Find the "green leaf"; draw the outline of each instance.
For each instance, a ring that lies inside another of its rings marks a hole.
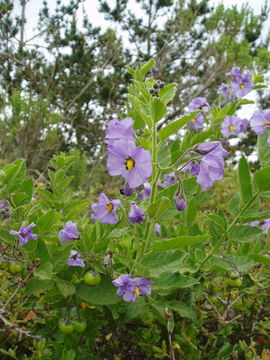
[[[152,148],[152,143],[147,139],[143,137],[139,136],[137,136],[138,139],[143,148],[143,149],[147,150],[151,150]]]
[[[147,215],[148,213],[149,218],[153,220],[153,219],[160,218],[165,211],[170,207],[171,203],[171,202],[168,198],[164,197],[149,206],[147,210]]]
[[[226,256],[231,262],[235,264],[236,267],[239,272],[248,272],[255,264],[255,262],[251,259],[244,257],[240,256],[232,255],[227,254]]]
[[[168,307],[172,310],[176,312],[183,318],[189,319],[195,323],[198,323],[197,316],[196,312],[190,307],[185,304],[184,302],[175,300],[176,301],[171,301],[167,303]]]
[[[66,266],[68,258],[69,258],[70,252],[73,246],[73,244],[68,243],[64,243],[60,245],[62,246],[54,250],[53,254],[53,258],[52,260],[54,271],[58,272],[58,271],[62,270],[63,267]]]
[[[61,216],[62,215],[58,212],[54,210],[50,210],[45,214],[40,217],[37,222],[37,225],[41,233],[47,233],[51,231],[55,223],[60,220]]]
[[[99,285],[92,287],[84,283],[80,283],[77,290],[77,296],[87,303],[98,305],[107,305],[114,304],[122,300],[122,298],[116,295],[117,289],[112,283],[112,279],[109,277],[102,277],[102,281]]]
[[[11,164],[7,165],[3,170],[6,174],[6,175],[3,180],[3,184],[5,184],[9,192],[10,191],[16,190],[16,188],[19,188],[21,184],[21,180],[25,177],[26,172],[26,168],[24,160],[16,160]]]
[[[270,167],[266,167],[266,168],[259,170],[256,172],[254,178],[260,192],[261,191],[269,191],[270,189]]]
[[[152,121],[156,123],[157,122],[163,118],[166,115],[167,111],[166,105],[164,104],[162,100],[156,97],[154,97],[151,102],[150,109],[150,113]]]
[[[187,254],[182,251],[178,250],[166,250],[168,251],[153,252],[143,258],[141,262],[142,265],[149,268],[149,269],[151,276],[157,276],[163,273],[164,272],[175,272],[179,271],[179,268]]]
[[[76,290],[76,289],[73,283],[69,281],[61,279],[57,279],[56,282],[56,284],[59,290],[64,297],[67,297],[72,295],[75,294]]]
[[[62,352],[62,354],[60,360],[74,360],[76,355],[75,351],[74,350],[70,350],[64,349]]]
[[[270,257],[268,256],[259,255],[255,254],[251,254],[250,253],[249,258],[253,260],[257,263],[266,265],[270,265]]]
[[[175,238],[159,240],[154,242],[152,246],[153,253],[155,251],[167,250],[182,249],[188,246],[198,245],[199,244],[208,240],[210,239],[206,236],[199,235],[197,236],[180,236]]]
[[[201,112],[199,111],[196,111],[192,112],[188,115],[184,116],[177,120],[167,125],[160,130],[158,135],[161,140],[165,140],[166,139],[173,134],[174,134],[190,121],[193,117],[199,113]]]
[[[155,62],[154,59],[150,59],[148,62],[143,64],[141,68],[136,70],[135,73],[135,79],[138,80],[143,81],[145,75],[155,66]]]
[[[240,225],[233,228],[231,232],[230,231],[229,236],[232,240],[242,242],[247,242],[255,240],[261,235],[262,235],[262,231],[260,228],[251,226]]]
[[[164,103],[166,105],[171,101],[172,101],[176,93],[177,88],[177,84],[173,83],[171,84],[169,84],[162,88],[160,90],[159,94],[160,98]]]
[[[217,360],[220,360],[229,359],[229,358],[233,351],[233,346],[231,344],[227,343],[225,343],[219,351],[217,355]]]
[[[168,146],[165,142],[158,150],[157,157],[158,159],[158,163],[160,167],[169,167],[171,163],[171,160],[170,151]]]
[[[182,288],[186,288],[191,287],[197,284],[200,284],[198,280],[194,278],[186,276],[183,276],[179,274],[173,273],[165,272],[160,275],[160,276],[156,281],[155,279],[152,285],[153,291],[162,290],[174,290]]]
[[[54,286],[54,282],[50,280],[41,280],[37,278],[33,277],[27,283],[25,290],[25,294],[28,295],[36,294],[37,293],[52,289]]]
[[[263,135],[259,136],[258,137],[257,143],[258,147],[258,155],[261,166],[264,167],[270,166],[270,148],[267,144],[269,134],[269,130],[267,130]]]
[[[51,280],[52,278],[52,271],[53,267],[51,263],[49,262],[45,262],[40,265],[34,273],[34,276],[42,280]]]
[[[251,178],[249,169],[249,165],[245,157],[243,156],[242,156],[239,162],[238,167],[238,179],[240,187],[240,192],[242,205],[246,204],[250,199],[252,196],[252,191]]]

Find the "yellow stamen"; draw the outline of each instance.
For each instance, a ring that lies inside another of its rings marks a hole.
[[[245,85],[244,84],[240,84],[239,86],[241,89],[245,88]]]
[[[191,122],[195,123],[197,121],[194,117],[191,121]]]
[[[106,206],[107,211],[110,212],[113,210],[113,204],[112,203],[108,203]]]
[[[263,126],[269,126],[270,124],[269,122],[265,122],[264,121]]]
[[[127,171],[131,171],[135,166],[135,161],[131,158],[127,158],[125,162],[126,169]]]
[[[134,291],[134,293],[138,296],[140,293],[140,291],[138,287],[136,287]]]
[[[236,128],[232,125],[230,125],[229,128],[230,131],[234,131],[235,129]]]

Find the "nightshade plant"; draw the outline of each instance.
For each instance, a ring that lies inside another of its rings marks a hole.
[[[72,180],[70,173],[71,155],[61,154],[51,159],[46,186],[34,186],[33,178],[27,178],[24,160],[18,160],[2,169],[0,179],[2,203],[8,203],[9,216],[3,220],[0,233],[6,253],[2,257],[2,264],[19,259],[26,264],[24,277],[9,298],[3,298],[0,319],[7,328],[31,340],[45,339],[54,350],[51,359],[83,358],[84,347],[91,350],[95,359],[103,358],[94,347],[94,340],[102,326],[120,327],[136,318],[157,335],[140,344],[145,350],[147,341],[156,358],[176,359],[184,355],[186,360],[203,359],[209,348],[209,358],[226,359],[233,353],[240,357],[251,349],[239,333],[242,317],[230,311],[238,300],[248,298],[270,284],[249,272],[269,263],[268,235],[270,212],[263,201],[270,198],[270,149],[267,145],[269,127],[268,110],[257,110],[251,118],[251,127],[258,135],[258,153],[262,168],[252,175],[246,157],[241,157],[237,169],[239,192],[230,194],[229,204],[217,204],[210,210],[207,205],[214,199],[216,189],[229,179],[225,164],[231,153],[225,138],[244,132],[250,124],[236,115],[237,109],[252,102],[241,97],[251,90],[263,87],[263,78],[244,73],[236,67],[227,75],[230,82],[215,104],[210,105],[204,97],[191,99],[185,115],[172,122],[164,122],[178,84],[165,84],[156,78],[160,75],[152,70],[155,62],[151,60],[138,69],[127,67],[133,79],[129,89],[126,113],[120,114],[108,123],[105,138],[107,149],[107,171],[115,180],[115,194],[105,186],[98,195],[92,190],[91,195],[71,191],[69,185]],[[19,323],[11,324],[12,301],[21,288],[29,309],[45,308],[44,322],[29,324],[26,334]],[[84,333],[67,339],[56,331],[59,320],[68,326],[71,321],[81,317],[89,323]],[[219,334],[205,339],[205,318],[209,312]],[[231,273],[230,285],[224,283],[224,277]],[[235,342],[230,338],[230,334],[239,336]],[[201,126],[192,126],[202,118]],[[220,296],[216,294],[217,288],[223,291]]]

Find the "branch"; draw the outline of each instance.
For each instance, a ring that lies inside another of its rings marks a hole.
[[[0,308],[0,320],[3,322],[4,326],[15,330],[15,331],[19,333],[19,341],[24,337],[29,337],[37,341],[40,341],[42,338],[39,336],[33,335],[28,331],[26,331],[18,327],[14,324],[10,323],[4,316],[5,310],[4,310]]]

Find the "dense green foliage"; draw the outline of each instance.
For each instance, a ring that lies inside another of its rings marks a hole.
[[[194,113],[170,123],[157,132],[157,126],[168,110],[167,105],[173,100],[175,85],[169,85],[160,90],[158,97],[152,97],[149,92],[155,80],[145,76],[154,64],[152,60],[139,69],[129,69],[135,78],[129,88],[129,113],[136,113],[134,128],[141,132],[137,140],[146,149],[152,148],[153,168],[151,199],[144,199],[140,205],[148,216],[143,224],[131,224],[126,217],[131,201],[137,201],[134,193],[130,199],[121,195],[120,222],[116,225],[101,224],[98,220],[94,225],[89,218],[89,204],[93,202],[93,184],[83,192],[78,190],[78,153],[61,154],[50,161],[46,184],[37,183],[27,175],[24,160],[18,160],[4,167],[0,174],[1,197],[7,201],[9,206],[1,210],[2,222],[0,227],[1,249],[1,294],[0,319],[2,324],[0,353],[3,359],[87,360],[108,359],[228,359],[267,359],[269,320],[269,237],[263,234],[261,228],[248,226],[247,222],[270,218],[268,203],[270,188],[269,148],[264,137],[259,138],[258,145],[261,169],[252,174],[245,156],[240,159],[236,173],[228,171],[225,179],[210,190],[202,192],[193,175],[180,174],[188,206],[182,213],[176,210],[173,198],[178,186],[174,184],[164,189],[156,185],[159,179],[185,160],[181,155],[188,149],[199,143],[220,138],[219,124],[237,109],[237,102],[232,102],[224,107],[212,106],[204,132],[189,131],[172,142],[169,137],[184,127],[193,118]],[[153,279],[151,296],[139,296],[135,303],[126,302],[118,295],[111,281],[121,274],[128,273]],[[22,223],[35,223],[34,233],[38,235],[38,239],[28,241],[22,248],[9,231],[19,229]],[[77,224],[80,235],[77,240],[60,243],[58,233],[70,219]],[[71,249],[78,249],[86,263],[85,269],[66,265]],[[161,224],[161,235],[154,232],[154,226],[157,222]],[[109,265],[104,267],[104,257],[112,253]],[[85,273],[94,270],[102,276],[91,273],[85,277]],[[102,191],[109,192],[105,184]]]

